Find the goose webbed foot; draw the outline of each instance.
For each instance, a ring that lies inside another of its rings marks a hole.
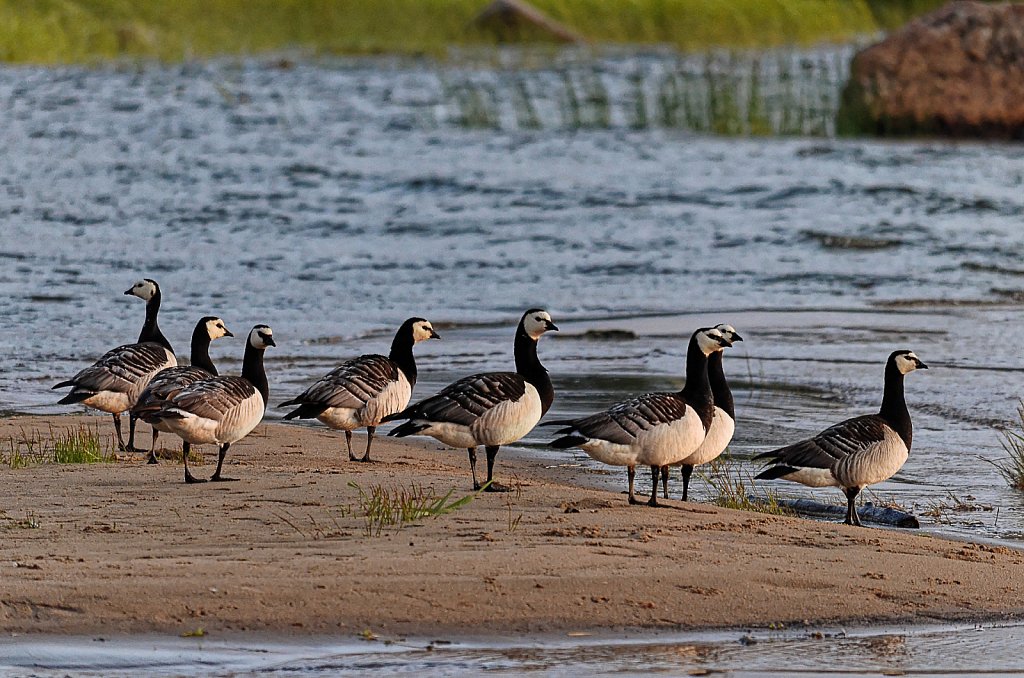
[[[187,470],[185,472],[185,483],[189,484],[193,484],[204,483],[208,481],[204,478],[198,478],[194,476]]]
[[[363,461],[354,455],[351,442],[352,440],[352,435],[351,431],[345,431],[345,435],[348,454],[349,461]]]
[[[493,481],[491,481],[486,487],[485,492],[509,492],[512,490],[509,487]]]
[[[236,482],[240,480],[237,478],[229,477],[218,475],[214,475],[208,480],[211,482]]]
[[[154,449],[149,452],[147,460],[147,464],[152,465],[158,464],[158,459]]]
[[[855,526],[862,527],[855,505],[855,499],[860,491],[860,487],[852,487],[850,488],[844,488],[844,493],[846,494],[848,502],[847,512],[844,524]]]
[[[639,505],[643,503],[644,503],[637,499],[634,495],[630,495],[628,498],[628,503],[631,505]]]
[[[369,426],[371,427],[367,427],[367,443],[364,455],[359,461],[366,463],[371,463],[370,451],[375,431],[375,427]]]

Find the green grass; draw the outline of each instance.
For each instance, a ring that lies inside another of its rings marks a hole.
[[[372,485],[367,490],[352,480],[348,485],[358,492],[359,513],[364,519],[364,533],[368,536],[379,536],[386,527],[400,527],[423,519],[441,516],[462,508],[479,495],[479,491],[453,500],[454,488],[441,496],[437,496],[432,488],[414,484],[409,487],[388,487],[384,485]]]
[[[713,491],[711,502],[722,507],[775,515],[793,515],[791,511],[779,504],[777,493],[772,490],[760,488],[754,483],[748,469],[741,463],[722,456],[703,467],[699,467],[699,474],[706,481]]]
[[[1009,486],[1018,490],[1024,490],[1024,400],[1018,403],[1018,420],[1015,425],[1017,430],[1006,429],[1000,432],[1002,446],[1007,455],[1007,459],[1001,462],[992,462]]]
[[[153,58],[170,61],[233,54],[247,54],[294,49],[319,53],[368,54],[372,53],[443,54],[451,46],[495,44],[495,36],[472,27],[472,19],[488,0],[0,0],[0,60],[24,63],[87,63],[120,58]],[[535,6],[583,35],[592,44],[665,44],[688,51],[720,46],[753,47],[840,41],[900,25],[909,17],[940,6],[943,0],[534,0]]]
[[[9,438],[5,444],[0,444],[0,463],[13,469],[50,463],[57,464],[113,463],[117,459],[112,449],[106,449],[102,446],[97,428],[93,426],[80,425],[61,429],[50,427],[48,437],[37,431],[32,432],[22,431],[19,436]]]

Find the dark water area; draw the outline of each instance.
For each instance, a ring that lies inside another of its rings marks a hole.
[[[45,414],[69,411],[48,388],[116,345],[134,340],[143,321],[142,303],[120,293],[138,278],[154,277],[165,289],[161,325],[182,357],[197,317],[219,313],[237,335],[259,321],[273,326],[279,347],[267,356],[273,403],[287,398],[347,356],[386,350],[395,327],[409,315],[431,318],[445,339],[420,347],[420,396],[469,371],[511,367],[511,328],[529,305],[548,308],[564,332],[540,345],[558,390],[552,417],[586,412],[633,393],[679,385],[686,337],[701,323],[732,322],[746,339],[726,358],[740,418],[732,451],[740,459],[878,406],[884,358],[895,348],[913,348],[933,369],[908,377],[908,398],[916,425],[914,450],[906,467],[867,498],[910,507],[933,530],[1019,542],[1024,536],[1024,502],[989,462],[1003,457],[996,428],[1013,421],[1024,386],[1024,228],[1024,147],[1010,145],[700,136],[667,128],[634,129],[614,116],[607,128],[468,129],[449,90],[466,72],[430,63],[369,60],[283,64],[255,61],[162,66],[50,69],[0,67],[0,398],[0,411]],[[228,372],[240,367],[241,341],[215,343],[213,357]],[[630,65],[618,60],[596,66],[613,96]],[[557,461],[582,462],[581,457],[544,451],[547,431],[539,428],[522,444]],[[782,494],[840,501],[839,492],[776,485]],[[475,70],[473,77],[503,83],[515,73]],[[637,61],[650,72],[660,67],[657,55]],[[619,488],[625,474],[615,470],[606,483]]]
[[[367,674],[469,676],[481,675],[610,676],[683,675],[768,676],[1019,675],[1019,647],[1024,635],[1020,626],[979,624],[862,628],[835,627],[770,631],[718,631],[646,635],[573,633],[563,637],[447,639],[398,639],[358,641],[323,638],[292,642],[251,639],[180,639],[156,637],[115,638],[0,639],[0,671],[6,676],[180,676],[201,674],[213,676],[354,676]]]

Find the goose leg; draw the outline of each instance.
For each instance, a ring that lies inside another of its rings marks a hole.
[[[118,447],[119,451],[126,451],[126,447],[122,435],[120,413],[116,413],[112,415],[117,439],[118,441]]]
[[[629,504],[633,505],[642,503],[636,499],[634,492],[634,483],[636,472],[635,466],[627,466],[628,478],[628,486],[629,490],[628,499]]]
[[[661,471],[661,467],[656,465],[651,466],[652,474],[652,489],[651,496],[647,504],[652,507],[657,507],[658,503],[657,498],[659,486],[659,482]]]
[[[851,487],[849,488],[844,488],[844,493],[846,494],[848,502],[848,506],[846,518],[843,524],[858,526],[862,526],[857,513],[855,505],[855,499],[860,491],[860,487]]]
[[[348,456],[350,461],[359,461],[359,459],[353,454],[351,440],[352,442],[352,431],[345,430],[345,435],[348,452]]]
[[[370,450],[375,431],[375,426],[367,426],[367,443],[365,451],[364,456],[360,461],[365,462],[371,462],[370,454]]]
[[[682,498],[683,501],[688,501],[688,486],[694,469],[693,465],[683,464],[682,467],[683,491]]]
[[[668,500],[669,497],[668,487],[669,473],[669,466],[664,466],[661,470],[661,478],[663,493],[663,497]]]
[[[129,413],[129,438],[127,447],[127,451],[132,452],[142,452],[144,451],[135,447],[134,442],[135,431],[138,419],[134,414]]]
[[[222,466],[227,452],[230,446],[230,443],[224,443],[220,448],[217,467],[215,472],[210,479],[211,482],[222,482],[235,481],[238,479],[234,478],[222,477],[221,474]]]
[[[500,446],[488,446],[485,448],[487,455],[488,475],[487,480],[488,484],[485,491],[492,492],[508,492],[509,488],[493,481],[493,468],[494,462]]]
[[[182,453],[184,465],[185,483],[192,484],[206,482],[206,480],[204,479],[197,478],[191,474],[188,465],[188,460],[190,453],[190,443],[186,441],[183,441],[182,448]]]
[[[155,426],[152,430],[152,440],[151,449],[148,457],[147,464],[157,464],[158,460],[156,454],[156,449],[157,441],[159,433]]]
[[[470,464],[473,481],[473,487],[474,491],[479,491],[481,487],[477,480],[475,471],[477,456],[475,447],[470,447],[468,450]]]

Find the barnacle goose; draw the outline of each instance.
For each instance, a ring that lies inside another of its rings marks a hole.
[[[508,491],[506,487],[493,482],[493,465],[500,446],[517,441],[530,432],[553,403],[554,390],[547,372],[537,357],[537,342],[545,332],[558,329],[547,312],[540,309],[529,309],[522,317],[517,328],[514,342],[515,372],[484,373],[463,378],[446,387],[437,394],[408,407],[402,412],[385,417],[384,421],[407,420],[388,434],[400,437],[416,434],[428,435],[452,447],[461,447],[468,450],[474,489],[481,489],[475,474],[477,446],[484,445],[487,456],[487,491]]]
[[[376,428],[386,416],[401,411],[408,405],[417,377],[417,371],[412,347],[420,341],[440,337],[426,319],[415,317],[406,320],[395,334],[389,355],[366,354],[347,361],[321,378],[299,396],[280,405],[279,407],[300,406],[285,416],[285,420],[297,418],[316,418],[334,430],[345,430],[349,461],[369,462],[371,445]],[[360,459],[353,454],[351,441],[353,429],[367,427],[367,442],[364,456]]]
[[[219,374],[210,357],[209,350],[212,341],[224,337],[234,336],[226,327],[222,319],[214,316],[205,316],[199,320],[192,333],[190,365],[166,368],[153,377],[130,411],[137,418],[142,418],[145,413],[158,410],[164,402],[190,384]],[[171,432],[163,423],[157,422],[153,427],[152,443],[149,455],[148,463],[153,464],[157,463],[155,450],[158,437],[160,431]]]
[[[629,485],[629,504],[638,503],[634,495],[635,466],[647,465],[652,469],[653,486],[648,505],[657,506],[658,482],[662,467],[678,462],[692,454],[704,440],[713,418],[713,396],[708,379],[707,363],[709,355],[731,345],[730,340],[718,328],[702,328],[693,332],[688,345],[686,363],[686,384],[681,391],[674,393],[647,393],[616,404],[604,411],[578,420],[549,423],[566,425],[556,434],[566,434],[550,443],[555,448],[579,447],[596,460],[611,465],[627,466]]]
[[[276,346],[271,328],[266,325],[255,325],[249,333],[243,360],[241,376],[218,376],[195,382],[174,395],[157,410],[144,415],[147,422],[164,424],[166,429],[184,439],[183,452],[186,483],[205,482],[191,475],[187,465],[191,444],[204,444],[215,443],[220,445],[217,468],[210,481],[234,480],[221,476],[224,459],[231,444],[243,438],[257,426],[263,418],[269,394],[269,387],[263,363],[265,348]]]
[[[61,404],[80,403],[112,414],[119,450],[138,451],[134,446],[136,416],[129,414],[129,439],[127,447],[122,437],[120,415],[132,407],[153,376],[162,370],[177,364],[172,347],[159,328],[157,319],[162,296],[159,286],[154,280],[145,279],[137,282],[123,294],[141,297],[146,303],[146,318],[137,343],[120,346],[109,351],[91,366],[81,371],[71,379],[55,385],[54,389],[71,386],[73,391],[57,402]]]
[[[683,484],[682,501],[688,501],[688,486],[694,467],[714,461],[725,450],[732,438],[735,428],[734,401],[724,373],[723,365],[724,349],[713,352],[708,358],[707,370],[714,401],[714,416],[703,443],[689,456],[677,464],[681,466]],[[732,344],[744,340],[731,325],[721,324],[715,327],[721,331]],[[668,468],[662,468],[663,497],[668,498]]]
[[[861,525],[855,506],[855,498],[865,486],[881,482],[893,476],[907,461],[912,442],[912,425],[904,394],[904,376],[914,370],[928,368],[911,350],[897,350],[888,357],[884,375],[884,392],[879,413],[851,418],[828,428],[814,437],[782,448],[758,454],[753,459],[765,459],[770,466],[757,475],[758,479],[786,479],[812,487],[838,486],[844,490],[848,504],[845,524]]]

